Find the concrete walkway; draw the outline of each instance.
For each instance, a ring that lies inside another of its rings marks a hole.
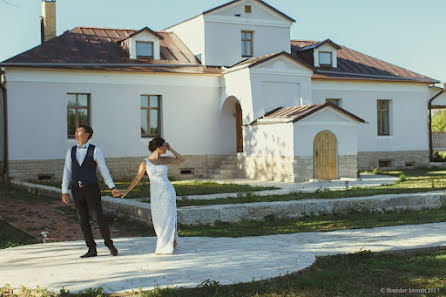
[[[209,238],[191,237],[181,238],[180,247],[174,255],[158,256],[153,254],[155,247],[155,238],[123,238],[114,240],[121,253],[116,257],[111,256],[105,247],[99,247],[99,257],[82,260],[79,256],[86,251],[83,241],[66,242],[32,245],[0,250],[0,286],[7,284],[18,289],[22,284],[30,288],[41,286],[57,292],[62,287],[76,293],[90,287],[103,287],[105,292],[115,292],[137,290],[139,286],[146,290],[159,286],[177,286],[194,287],[206,280],[215,280],[223,284],[229,284],[273,277],[300,270],[313,264],[316,256],[370,250],[375,252],[441,246],[446,246],[446,223],[412,225],[326,232],[312,232],[255,237],[233,238]]]

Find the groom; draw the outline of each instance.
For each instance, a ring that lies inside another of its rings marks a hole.
[[[100,148],[89,143],[89,139],[93,136],[93,131],[91,127],[86,125],[80,125],[75,132],[75,139],[78,144],[69,149],[66,154],[62,185],[62,201],[67,204],[69,200],[68,195],[68,185],[71,183],[72,194],[75,206],[80,220],[80,224],[88,250],[88,252],[80,257],[85,258],[97,256],[97,251],[91,228],[89,211],[94,212],[105,245],[109,248],[111,255],[115,256],[119,254],[111,239],[109,228],[104,219],[103,214],[101,200],[101,192],[98,183],[96,172],[96,168],[98,168],[106,184],[111,190],[114,197],[120,196],[120,191],[116,189],[105,162],[102,152]]]

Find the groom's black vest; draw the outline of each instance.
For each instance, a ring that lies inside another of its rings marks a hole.
[[[84,185],[87,185],[97,183],[97,178],[96,171],[97,165],[95,161],[93,156],[94,154],[95,146],[90,144],[87,151],[84,161],[80,167],[76,157],[76,152],[77,146],[73,146],[71,151],[72,167],[72,173],[71,171],[73,185],[77,185],[79,181]]]

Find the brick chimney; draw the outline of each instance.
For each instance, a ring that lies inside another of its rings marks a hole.
[[[55,0],[42,0],[42,7],[41,30],[41,42],[43,43],[55,37],[56,37],[56,4]]]

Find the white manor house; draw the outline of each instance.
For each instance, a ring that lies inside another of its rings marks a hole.
[[[214,8],[161,31],[154,31],[148,27],[138,30],[103,28],[77,27],[58,36],[56,32],[56,1],[43,0],[42,5],[42,44],[0,63],[2,74],[2,102],[7,100],[2,154],[6,156],[10,178],[61,178],[65,153],[74,143],[74,130],[78,124],[90,124],[94,130],[92,142],[102,148],[113,177],[135,174],[139,162],[149,154],[147,148],[150,138],[161,136],[186,157],[186,162],[170,169],[171,174],[180,178],[243,178],[292,182],[314,179],[335,179],[345,177],[356,177],[359,170],[378,168],[397,168],[429,166],[433,148],[428,120],[429,109],[446,105],[444,90],[435,86],[438,81],[345,47],[329,39],[320,41],[294,40],[290,38],[290,29],[296,20],[261,0],[236,0]]]

